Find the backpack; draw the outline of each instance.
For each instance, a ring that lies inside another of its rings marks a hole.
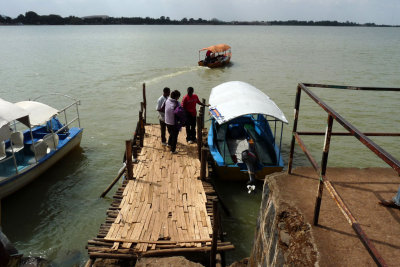
[[[175,120],[177,125],[182,126],[184,126],[186,121],[186,112],[183,107],[179,104],[178,104],[176,108],[174,110]]]

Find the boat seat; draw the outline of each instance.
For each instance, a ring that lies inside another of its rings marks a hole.
[[[39,141],[32,145],[31,148],[32,152],[36,153],[36,157],[38,161],[39,160],[48,154],[49,150],[47,143],[43,141]],[[34,157],[32,162],[28,162],[31,164],[34,163],[35,160]]]
[[[272,143],[269,142],[257,133],[253,125],[247,124],[245,124],[244,127],[247,131],[249,137],[253,139],[255,146],[255,151],[260,162],[264,165],[272,165],[276,164],[277,160],[274,147]]]
[[[14,152],[14,153],[18,152],[24,148],[24,137],[22,132],[13,132],[10,137],[11,145],[7,150],[9,152]]]
[[[0,128],[0,141],[4,141],[9,139],[12,131],[9,127],[9,123],[7,123],[7,124],[1,127]]]
[[[43,142],[46,142],[50,150],[56,150],[59,143],[59,136],[57,134],[53,133],[49,134],[48,134],[43,137]]]
[[[6,154],[5,143],[6,142],[2,141],[0,143],[0,161],[6,158],[7,156]]]
[[[228,145],[226,141],[227,129],[228,128],[227,124],[222,124],[217,128],[216,133],[217,145],[219,152],[221,155],[226,165],[230,165],[234,164],[234,162],[230,153]]]

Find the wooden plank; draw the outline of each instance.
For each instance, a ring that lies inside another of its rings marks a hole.
[[[187,198],[188,194],[186,193],[185,192],[182,196],[182,199],[184,211],[186,214],[188,211],[188,205],[187,201],[188,203]]]
[[[151,229],[149,228],[149,224],[151,219],[153,216],[151,206],[151,204],[147,204],[146,211],[148,211],[143,214],[143,218],[144,220],[142,232],[140,236],[140,239],[147,239],[150,235]],[[145,251],[146,249],[146,245],[143,245],[141,249]]]
[[[190,222],[189,215],[189,213],[187,212],[184,213],[185,219],[185,220],[187,227],[187,239],[194,239],[196,238],[194,232],[194,230]],[[195,244],[191,243],[188,243],[188,246],[192,246]]]

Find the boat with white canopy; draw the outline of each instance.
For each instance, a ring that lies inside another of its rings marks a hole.
[[[281,144],[283,125],[288,123],[286,117],[276,104],[264,93],[255,87],[247,83],[239,81],[232,81],[218,85],[212,89],[209,100],[210,105],[209,109],[212,117],[212,121],[208,136],[208,143],[211,154],[215,162],[215,166],[220,179],[250,179],[249,184],[254,185],[255,179],[264,179],[265,175],[282,170],[284,165],[280,151],[281,149]],[[280,128],[280,137],[277,139],[277,132]],[[270,124],[274,126],[272,131]]]
[[[59,110],[41,102],[35,101],[25,101],[13,103],[0,99],[0,199],[1,199],[15,192],[35,179],[59,160],[75,147],[79,145],[81,141],[83,130],[80,126],[80,121],[78,107],[80,101],[64,95],[60,95],[68,98],[70,103],[65,107]],[[76,117],[71,120],[67,120],[67,110],[76,107]],[[59,117],[62,113],[64,116],[64,123],[61,122]]]

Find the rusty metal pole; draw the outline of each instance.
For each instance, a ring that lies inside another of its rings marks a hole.
[[[218,226],[218,203],[217,199],[213,199],[213,225],[212,230],[213,228],[212,241],[212,245],[210,253],[210,265],[211,267],[215,267],[216,265],[216,254],[217,250],[218,234],[219,227]]]
[[[126,167],[128,176],[127,178],[128,180],[132,180],[133,178],[133,171],[132,154],[132,144],[131,140],[126,140]]]
[[[205,180],[206,176],[207,160],[208,153],[208,149],[204,147],[201,150],[201,164],[200,177],[202,181]]]
[[[328,115],[327,124],[324,143],[321,167],[320,179],[319,180],[317,196],[315,204],[314,215],[314,225],[318,225],[318,222],[320,209],[322,198],[324,184],[324,180],[326,175],[326,171],[329,152],[330,142],[331,137],[332,133],[333,117],[330,115]]]
[[[297,131],[298,118],[299,114],[300,103],[301,93],[301,88],[299,84],[297,87],[296,99],[295,102],[294,118],[292,134],[292,139],[290,149],[289,157],[288,170],[288,174],[291,174],[292,172],[293,158],[295,143],[295,134]]]

